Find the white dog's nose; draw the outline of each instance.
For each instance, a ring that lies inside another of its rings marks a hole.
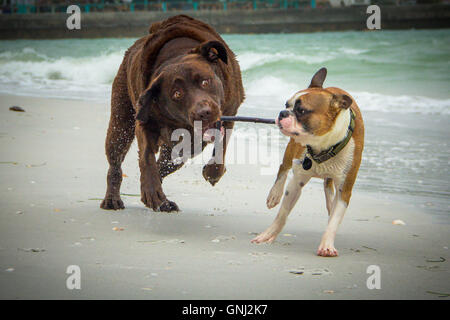
[[[281,119],[289,117],[290,114],[288,110],[282,110],[279,114],[279,120],[281,120]]]

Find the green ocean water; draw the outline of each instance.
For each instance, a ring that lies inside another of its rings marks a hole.
[[[275,117],[282,108],[287,98],[297,91],[306,87],[315,71],[324,66],[328,68],[328,76],[325,85],[342,87],[355,98],[363,113],[366,127],[366,146],[356,188],[381,197],[395,198],[411,206],[419,206],[433,214],[438,220],[450,223],[450,150],[449,146],[450,122],[450,30],[409,30],[403,31],[351,32],[333,32],[302,34],[232,35],[224,36],[240,63],[247,97],[238,114]],[[136,39],[74,39],[68,40],[32,40],[0,41],[0,92],[12,94],[90,100],[108,103],[112,82],[125,51]]]

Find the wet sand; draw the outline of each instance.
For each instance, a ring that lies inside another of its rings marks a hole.
[[[450,225],[436,224],[421,208],[413,209],[400,203],[378,199],[355,189],[351,203],[337,236],[336,243],[340,256],[336,258],[319,258],[315,253],[327,221],[323,192],[317,184],[308,185],[276,242],[270,245],[251,245],[250,240],[270,224],[277,212],[277,208],[268,211],[264,203],[275,176],[260,175],[258,166],[228,165],[226,174],[214,188],[203,180],[200,165],[191,164],[168,177],[163,185],[168,198],[176,202],[183,211],[176,214],[156,213],[144,207],[139,198],[139,173],[135,143],[127,156],[123,168],[125,175],[122,191],[126,209],[121,211],[105,211],[98,208],[105,191],[107,163],[104,153],[104,139],[110,111],[107,105],[81,101],[5,96],[0,96],[0,200],[0,299],[448,299],[436,293],[450,293],[449,251]],[[68,265],[78,265],[81,270],[81,290],[67,290],[66,284]],[[369,290],[366,285],[369,265],[378,265],[381,271],[381,289]],[[7,110],[12,105],[22,106],[27,112],[20,113]],[[407,225],[392,225],[394,219],[402,219]]]

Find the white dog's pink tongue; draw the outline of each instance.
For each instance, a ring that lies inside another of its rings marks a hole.
[[[280,120],[279,121],[279,122],[283,128],[289,128],[292,124],[292,119],[289,117],[285,118],[284,118]]]

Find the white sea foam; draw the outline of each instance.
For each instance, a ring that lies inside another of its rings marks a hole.
[[[21,50],[13,51],[5,51],[0,53],[0,92],[27,95],[96,100],[106,100],[110,97],[111,85],[123,57],[123,52],[118,50],[93,56],[52,58],[29,47],[25,47]],[[304,56],[292,53],[262,53],[247,51],[237,55],[244,75],[244,83],[247,97],[246,107],[252,109],[256,108],[273,112],[277,111],[283,106],[285,101],[296,92],[304,87],[306,83],[301,84],[290,81],[288,77],[284,77],[269,75],[252,79],[245,76],[248,71],[271,63],[299,61],[308,64],[317,64],[334,58],[333,53],[328,53],[324,56]],[[394,96],[371,92],[353,92],[348,88],[362,110],[382,112],[431,114],[450,114],[450,99],[436,99],[428,97],[404,95]],[[356,55],[364,53],[365,49],[358,50],[345,48],[340,48],[338,55],[343,53]]]
[[[8,51],[0,53],[0,92],[6,93],[52,97],[89,99],[96,100],[102,100],[110,96],[111,84],[123,57],[123,53],[115,52],[117,53],[101,54],[96,57],[62,57],[57,59],[53,59],[41,54],[39,54],[30,48],[25,48],[21,51],[17,52]],[[10,60],[5,63],[4,59]],[[16,91],[20,87],[20,92]]]
[[[366,49],[361,49],[351,48],[341,47],[343,48],[339,48],[339,51],[346,54],[353,55],[359,55],[365,53],[366,53],[370,50]]]
[[[385,95],[377,93],[361,92],[352,93],[362,111],[363,110],[382,112],[405,113],[435,114],[450,115],[450,99],[437,99],[421,96],[406,96],[408,95],[395,96]]]
[[[2,80],[17,81],[60,80],[69,80],[78,83],[91,83],[93,84],[100,83],[104,84],[111,83],[124,55],[117,53],[101,55],[97,57],[81,58],[65,57],[57,59],[49,59],[47,58],[43,61],[22,61],[14,60],[0,64],[0,76]],[[3,56],[8,54],[4,52]]]
[[[245,85],[246,95],[256,97],[270,97],[286,99],[299,90],[298,85],[291,83],[279,78],[271,76],[267,76],[262,78],[257,79]]]

